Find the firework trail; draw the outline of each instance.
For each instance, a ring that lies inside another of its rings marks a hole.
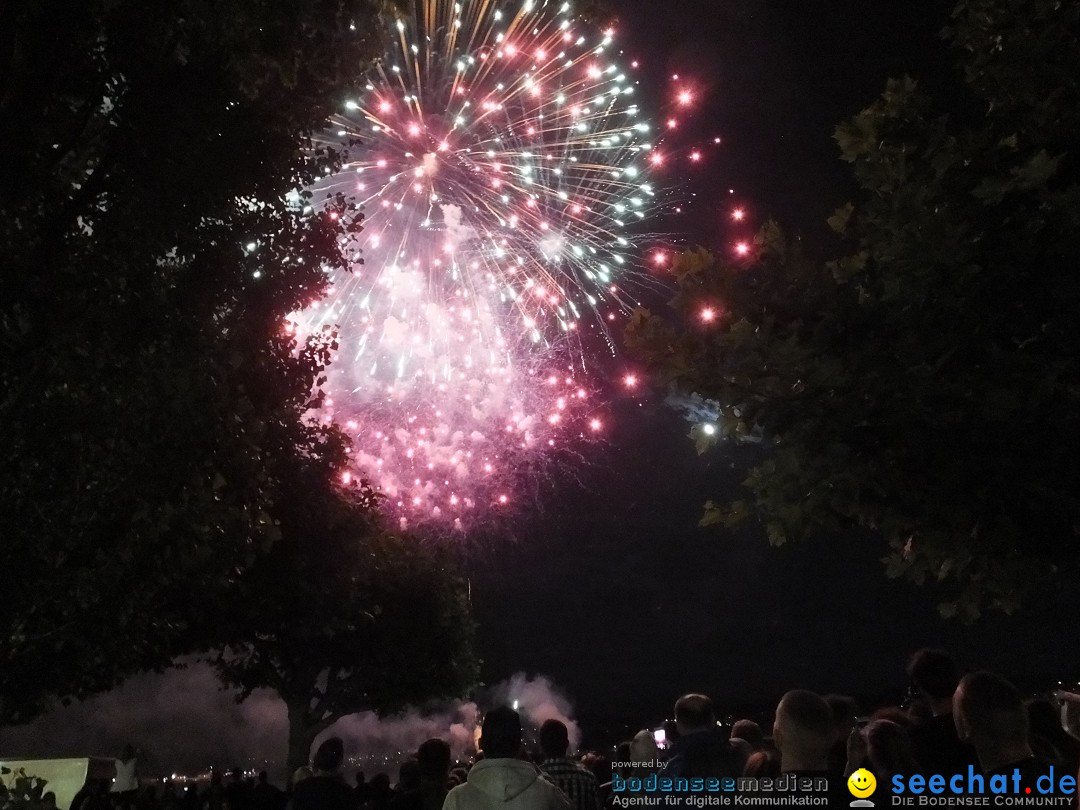
[[[603,430],[604,416],[587,360],[588,346],[610,342],[605,325],[635,303],[631,294],[637,252],[632,245],[658,201],[648,171],[660,158],[652,126],[639,111],[633,78],[614,60],[613,31],[597,31],[576,20],[570,3],[415,0],[411,16],[391,20],[386,54],[368,71],[358,97],[349,101],[328,136],[353,145],[346,168],[316,187],[316,196],[341,193],[355,199],[365,213],[364,231],[348,247],[357,264],[333,276],[331,296],[297,317],[300,332],[337,325],[341,350],[331,369],[324,418],[332,418],[353,437],[354,474],[370,478],[405,527],[464,528],[511,505],[521,477],[532,475],[556,447]]]

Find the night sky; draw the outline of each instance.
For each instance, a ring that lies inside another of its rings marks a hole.
[[[486,678],[492,683],[517,670],[547,673],[574,698],[586,731],[656,723],[685,690],[704,690],[725,706],[760,711],[791,687],[846,692],[879,701],[898,700],[904,689],[903,661],[914,649],[929,644],[952,649],[965,667],[998,669],[1034,691],[1059,677],[1080,675],[1076,630],[1065,630],[1060,617],[1075,609],[1078,600],[1055,591],[1016,618],[987,620],[972,628],[938,619],[933,592],[886,579],[882,570],[883,540],[863,534],[821,538],[816,542],[774,550],[758,532],[733,533],[696,527],[704,500],[734,493],[752,450],[722,447],[700,458],[686,435],[690,425],[656,396],[618,400],[610,447],[542,487],[537,511],[524,517],[515,542],[468,554]],[[901,3],[803,0],[620,0],[618,29],[628,59],[641,59],[641,74],[660,92],[670,90],[672,73],[699,89],[704,96],[688,125],[706,146],[702,169],[693,174],[693,202],[677,225],[685,242],[723,250],[771,216],[816,248],[834,247],[823,220],[853,193],[848,169],[831,138],[834,126],[872,102],[890,77],[911,74],[946,107],[962,96],[954,55],[936,34],[947,22],[949,4],[918,0]],[[743,230],[729,220],[732,205],[744,206],[750,215]]]

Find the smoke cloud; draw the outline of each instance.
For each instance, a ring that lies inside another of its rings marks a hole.
[[[443,215],[447,237],[449,241],[455,248],[461,244],[475,237],[476,233],[474,229],[462,223],[462,208],[453,204],[439,204]]]
[[[17,759],[99,756],[116,757],[127,742],[143,750],[142,764],[148,773],[164,776],[172,773],[191,774],[236,766],[268,770],[279,783],[284,781],[287,720],[284,704],[270,691],[260,690],[238,705],[235,691],[221,689],[210,667],[193,661],[182,668],[161,674],[145,674],[133,677],[116,690],[52,712],[25,726],[0,728],[0,758]],[[340,736],[352,764],[369,775],[386,771],[395,782],[397,766],[427,738],[440,737],[450,744],[456,758],[471,755],[483,711],[497,705],[516,705],[525,726],[534,730],[547,719],[558,719],[568,725],[572,747],[581,739],[569,700],[546,677],[518,674],[496,685],[479,690],[473,701],[463,699],[382,719],[368,712],[342,718],[317,739]]]

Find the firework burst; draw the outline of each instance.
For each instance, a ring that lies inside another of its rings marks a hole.
[[[608,339],[606,323],[635,303],[625,292],[636,255],[630,244],[657,202],[648,176],[655,132],[638,108],[633,77],[614,58],[613,31],[597,31],[576,20],[570,3],[520,0],[511,6],[482,0],[415,0],[412,16],[390,21],[386,54],[367,73],[358,97],[348,101],[329,136],[354,145],[346,169],[320,183],[316,193],[345,194],[361,204],[366,228],[349,248],[357,264],[334,276],[331,296],[297,318],[302,331],[337,324],[341,349],[330,373],[325,414],[353,436],[356,474],[371,478],[405,526],[465,527],[513,503],[516,485],[558,446],[600,432],[606,420],[589,369],[586,345]]]

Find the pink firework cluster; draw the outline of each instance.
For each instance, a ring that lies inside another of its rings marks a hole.
[[[636,248],[660,199],[650,177],[664,158],[653,126],[640,111],[633,71],[619,65],[612,30],[594,30],[577,20],[568,1],[518,0],[513,6],[479,0],[415,0],[412,16],[390,21],[387,53],[369,70],[358,97],[348,100],[329,137],[353,144],[348,165],[314,190],[356,198],[365,213],[365,230],[349,248],[357,264],[334,275],[331,296],[296,317],[300,332],[336,325],[341,348],[330,374],[324,419],[334,419],[354,438],[352,475],[372,479],[406,528],[464,529],[513,503],[521,478],[534,475],[554,449],[602,433],[607,418],[590,371],[587,346],[607,343],[610,323],[634,304],[632,272],[642,257]],[[694,93],[686,88],[675,104],[692,105]]]

